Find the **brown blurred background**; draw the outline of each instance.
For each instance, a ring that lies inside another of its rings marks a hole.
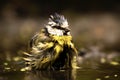
[[[88,48],[91,46],[102,46],[102,49],[108,51],[115,51],[119,52],[120,50],[120,35],[119,37],[120,31],[120,2],[116,0],[67,0],[0,0],[0,49],[0,59],[7,59],[9,62],[11,59],[11,57],[15,56],[20,55],[22,51],[26,51],[27,49],[28,43],[32,36],[42,28],[47,22],[49,15],[50,15],[56,12],[61,14],[65,16],[68,20],[74,40],[75,43],[78,48]]]

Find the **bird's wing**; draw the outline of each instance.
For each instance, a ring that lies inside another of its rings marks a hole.
[[[44,68],[49,66],[46,65],[50,64],[52,58],[51,58],[53,53],[53,49],[52,51],[54,44],[55,43],[51,40],[51,36],[50,38],[48,34],[45,30],[44,28],[40,33],[38,33],[34,36],[33,37],[30,42],[30,46],[31,50],[30,53],[25,53],[25,54],[27,57],[23,59],[26,61],[26,64],[32,67],[39,68]]]
[[[42,43],[50,41],[50,38],[48,33],[44,27],[41,31],[33,36],[29,43],[29,47],[31,48],[38,45],[40,43]]]

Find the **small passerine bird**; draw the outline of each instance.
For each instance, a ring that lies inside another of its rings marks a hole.
[[[29,45],[30,45],[30,52],[28,53],[23,53],[27,56],[25,58],[24,56],[25,63],[30,70],[32,69],[43,70],[58,70],[65,69],[74,68],[75,65],[76,67],[76,61],[77,51],[72,40],[72,35],[71,37],[69,26],[67,20],[68,19],[65,19],[63,15],[60,15],[56,13],[53,15],[51,15],[48,21],[48,22],[42,30],[41,28],[41,31],[32,37],[32,38]]]

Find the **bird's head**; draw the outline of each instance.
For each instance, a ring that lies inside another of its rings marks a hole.
[[[49,26],[53,29],[60,30],[64,33],[70,32],[69,26],[67,20],[68,19],[65,19],[63,15],[60,15],[56,13],[54,15],[50,15],[49,22],[48,21],[48,26]]]

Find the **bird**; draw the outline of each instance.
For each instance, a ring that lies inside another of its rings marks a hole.
[[[60,70],[71,69],[75,67],[76,65],[76,59],[77,53],[78,53],[76,48],[73,42],[72,35],[70,33],[71,30],[70,30],[67,19],[64,16],[57,13],[54,14],[49,16],[48,23],[39,31],[41,32],[36,33],[31,39],[29,43],[29,53],[27,52],[23,53],[25,54],[25,57],[23,58],[25,62],[25,64],[29,69],[30,70]]]

